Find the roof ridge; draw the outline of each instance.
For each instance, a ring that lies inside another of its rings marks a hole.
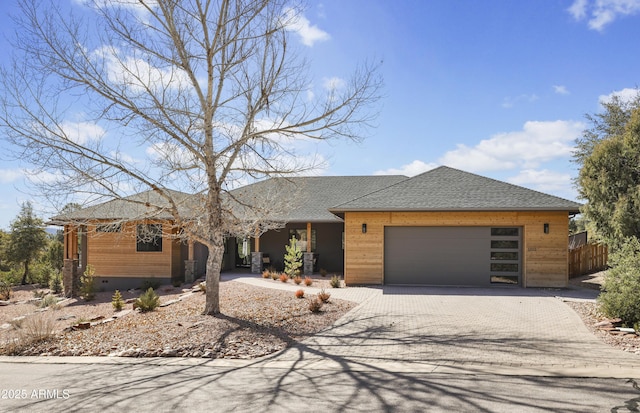
[[[375,190],[371,192],[357,197],[350,200],[334,206],[329,208],[329,210],[331,210],[337,208],[342,205],[349,203],[373,194],[387,189],[404,182],[413,178],[414,177],[409,177],[402,175],[387,175],[390,176],[395,176],[393,177],[400,176],[405,176],[403,177],[407,178],[387,186]],[[375,175],[378,176],[380,175]]]

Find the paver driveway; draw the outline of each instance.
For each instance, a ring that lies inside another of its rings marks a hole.
[[[360,305],[327,330],[278,356],[279,360],[305,360],[322,359],[352,366],[380,363],[427,363],[438,366],[469,364],[475,365],[492,364],[511,367],[528,366],[551,372],[561,367],[602,366],[621,366],[640,369],[640,356],[612,348],[601,341],[586,328],[577,314],[556,295],[568,296],[590,294],[579,290],[446,288],[440,287],[386,287],[331,289],[333,297],[361,301]]]

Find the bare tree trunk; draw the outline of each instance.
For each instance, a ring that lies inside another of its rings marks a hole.
[[[205,308],[203,312],[204,315],[214,315],[220,313],[220,304],[219,291],[220,275],[222,267],[222,261],[224,253],[224,236],[221,230],[218,228],[213,230],[213,242],[211,246],[209,246],[209,253],[206,266],[206,297]]]
[[[29,261],[27,260],[25,260],[24,265],[24,270],[23,277],[21,283],[22,285],[26,285],[27,281],[27,277],[29,268]]]
[[[221,258],[217,257],[223,255],[213,247],[209,252],[206,267],[206,298],[205,307],[203,313],[205,315],[214,315],[220,313],[219,292],[220,273],[221,265]]]

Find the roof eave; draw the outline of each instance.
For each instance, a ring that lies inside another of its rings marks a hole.
[[[549,212],[554,211],[559,211],[566,212],[570,214],[575,214],[580,213],[579,207],[531,207],[525,208],[522,207],[518,208],[333,208],[328,210],[335,214],[349,212],[509,212],[513,211],[518,212],[545,211]]]

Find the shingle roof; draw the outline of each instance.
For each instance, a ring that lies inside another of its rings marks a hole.
[[[273,221],[296,222],[339,222],[343,220],[334,214],[349,211],[430,211],[511,210],[558,210],[578,213],[581,205],[575,202],[500,181],[443,166],[411,178],[399,175],[375,176],[337,176],[274,178],[248,185],[231,191],[226,198],[227,206],[233,210],[236,216],[252,219],[259,216]],[[61,223],[94,219],[127,220],[146,218],[172,219],[170,211],[161,209],[169,204],[156,191],[147,191],[122,199],[114,200],[54,217],[52,223]],[[176,191],[169,191],[183,217],[200,213],[201,197]],[[258,206],[263,209],[262,214],[253,214],[247,206]]]
[[[475,210],[558,210],[577,213],[581,205],[575,202],[529,189],[462,171],[449,167],[443,166],[379,190],[337,205],[330,209],[334,212],[377,210],[428,211]]]
[[[116,199],[92,206],[87,207],[74,211],[65,213],[52,218],[50,223],[57,224],[61,224],[71,222],[80,222],[94,219],[117,220],[129,220],[145,218],[170,219],[173,217],[168,210],[169,202],[155,191],[150,190],[144,192],[120,199]],[[188,213],[192,204],[195,199],[194,195],[172,190],[165,190],[177,205],[180,213]]]
[[[231,191],[231,195],[240,201],[251,204],[258,200],[275,194],[280,197],[289,198],[291,202],[285,202],[280,206],[276,206],[270,215],[271,220],[280,220],[288,222],[341,222],[341,219],[329,211],[330,207],[337,205],[408,179],[405,175],[387,175],[385,176],[329,176],[309,177],[273,178],[253,184]]]

